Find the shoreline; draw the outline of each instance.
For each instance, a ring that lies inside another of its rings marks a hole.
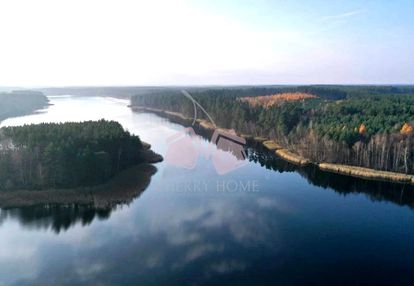
[[[90,187],[81,187],[70,189],[27,190],[9,190],[0,192],[0,208],[7,209],[37,206],[38,205],[67,205],[71,204],[90,205],[97,209],[109,209],[121,204],[127,204],[131,202],[143,192],[149,184],[152,176],[157,172],[157,167],[147,163],[143,163],[127,169],[119,173],[109,181],[101,185]]]
[[[144,163],[153,164],[157,163],[162,162],[164,158],[159,154],[151,150],[151,144],[147,143],[148,142],[141,141],[143,148],[143,149],[141,152],[141,156],[143,157],[144,161]]]
[[[84,187],[79,187],[64,189],[22,190],[4,190],[0,191],[0,209],[8,209],[37,206],[40,205],[68,205],[73,204],[93,206],[96,209],[109,209],[121,204],[127,204],[131,202],[144,191],[149,184],[152,176],[157,172],[157,168],[153,164],[158,163],[163,161],[163,157],[151,150],[151,146],[148,142],[141,141],[143,148],[141,155],[144,161],[120,172],[113,177],[108,181],[100,185]]]
[[[313,165],[322,171],[339,174],[347,176],[377,181],[383,181],[406,184],[414,184],[414,175],[387,171],[378,170],[369,168],[355,166],[321,162],[323,163],[313,162],[306,158],[294,153],[283,147],[273,140],[263,137],[255,137],[249,134],[239,134],[239,136],[260,144],[266,149],[272,152],[277,156],[288,162],[301,167],[309,165]],[[192,119],[185,117],[182,113],[167,111],[159,109],[140,106],[136,106],[128,105],[134,111],[145,111],[157,114],[161,116],[175,121],[182,124],[192,122]],[[202,119],[197,119],[196,122],[202,128],[209,130],[215,130],[214,126],[206,120]],[[228,129],[220,128],[220,130],[229,131]]]
[[[36,109],[34,109],[30,111],[19,112],[5,117],[0,117],[0,125],[5,121],[9,119],[25,116],[34,115],[42,113],[44,110],[50,106],[51,106],[55,105],[49,102],[43,106]]]

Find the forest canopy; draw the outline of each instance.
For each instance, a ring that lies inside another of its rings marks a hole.
[[[139,137],[131,134],[123,129],[121,125],[114,121],[99,120],[76,123],[47,123],[35,125],[28,125],[17,127],[5,127],[0,129],[0,189],[32,189],[55,188],[66,188],[96,185],[104,182],[122,170],[143,161],[143,145]]]
[[[240,133],[269,138],[315,162],[329,162],[368,167],[376,169],[409,173],[414,173],[414,144],[412,139],[414,123],[414,87],[410,86],[300,86],[296,87],[224,88],[199,89],[189,90],[194,99],[201,104],[221,127],[233,129]],[[189,117],[193,116],[193,103],[174,89],[170,93],[165,91],[158,94],[144,94],[133,96],[130,104],[179,112]],[[304,94],[308,96],[295,96],[300,100],[282,100],[286,94]],[[278,104],[271,104],[275,99]]]

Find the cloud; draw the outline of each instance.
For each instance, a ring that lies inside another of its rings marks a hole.
[[[340,14],[334,15],[325,16],[320,19],[323,21],[340,20],[341,20],[358,15],[364,12],[362,11],[364,10],[353,10],[355,11],[351,11]]]

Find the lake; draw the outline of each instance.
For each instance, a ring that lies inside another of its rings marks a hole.
[[[0,210],[0,285],[241,285],[412,285],[414,278],[414,190],[409,186],[369,181],[320,172],[312,168],[297,168],[254,146],[248,146],[248,164],[224,175],[218,174],[208,152],[200,152],[195,168],[187,169],[170,165],[166,162],[155,164],[158,170],[146,190],[129,205],[121,205],[109,210],[96,210],[90,206],[66,205],[48,205],[20,209]],[[103,118],[118,121],[127,129],[152,145],[154,151],[165,156],[171,143],[167,139],[185,128],[153,114],[132,112],[128,107],[128,101],[110,98],[61,96],[50,98],[52,105],[36,114],[8,119],[2,122],[0,126],[19,125],[31,123],[94,120]],[[202,145],[202,150],[215,150],[205,137],[193,137],[194,143]]]

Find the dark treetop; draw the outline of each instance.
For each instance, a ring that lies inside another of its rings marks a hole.
[[[99,121],[90,121],[79,123],[65,123],[59,124],[51,123],[35,125],[27,125],[20,127],[5,127],[0,130],[0,189],[29,189],[62,188],[96,185],[104,182],[126,168],[144,161],[143,145],[138,136],[132,135],[123,129],[118,122],[101,120]]]

